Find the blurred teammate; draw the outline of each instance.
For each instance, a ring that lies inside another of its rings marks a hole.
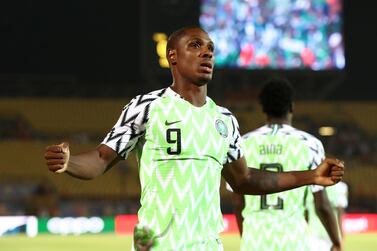
[[[316,212],[317,208],[313,206],[315,204],[308,202],[309,213],[309,217],[310,241],[310,246],[312,251],[322,250],[325,251],[331,250],[332,243],[330,238],[327,232],[324,228],[321,221],[323,221],[317,216]],[[331,207],[331,208],[336,216],[339,231],[341,235],[342,241],[344,238],[342,223],[342,219],[344,212],[348,205],[348,188],[347,184],[343,182],[340,182],[335,185],[330,187],[327,187],[326,190]],[[314,197],[310,199],[315,200],[319,198]]]
[[[305,217],[306,203],[308,193],[313,193],[318,214],[324,220],[324,224],[332,240],[335,250],[340,250],[341,245],[335,218],[330,206],[323,188],[319,186],[305,186],[291,190],[270,195],[254,196],[232,193],[237,221],[242,236],[241,245],[241,250],[257,251],[261,250],[292,251],[302,251],[309,250],[308,239],[308,225]],[[243,136],[244,153],[248,166],[258,167],[262,170],[275,172],[309,170],[315,169],[324,158],[324,151],[322,143],[315,137],[291,126],[293,113],[293,101],[294,91],[287,79],[277,78],[272,78],[264,85],[259,95],[259,101],[266,116],[266,124],[259,128]]]
[[[280,191],[308,184],[332,185],[341,180],[344,172],[342,162],[335,159],[327,159],[315,171],[278,173],[248,169],[240,145],[240,138],[237,121],[227,109],[218,106],[207,95],[207,83],[211,80],[214,66],[214,45],[206,32],[196,27],[188,27],[176,31],[169,37],[167,45],[167,57],[171,70],[173,81],[172,86],[135,97],[124,108],[118,120],[99,146],[93,150],[79,154],[71,155],[67,144],[47,146],[45,157],[49,170],[55,172],[65,172],[80,179],[92,179],[105,172],[121,159],[125,159],[131,150],[137,149],[138,155],[141,189],[141,207],[138,213],[140,225],[135,231],[140,237],[135,239],[137,249],[168,250],[223,250],[219,234],[223,229],[223,222],[220,207],[220,195],[219,191],[221,176],[239,193],[262,194]],[[150,243],[145,236],[157,241]]]

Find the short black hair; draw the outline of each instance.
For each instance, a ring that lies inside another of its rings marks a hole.
[[[176,43],[179,41],[182,36],[186,34],[186,31],[193,29],[200,29],[205,32],[207,32],[200,27],[198,26],[187,26],[182,28],[181,28],[175,31],[169,35],[167,42],[166,53],[167,53],[169,49],[173,49],[176,47]]]
[[[275,118],[282,118],[292,111],[292,107],[294,96],[294,90],[291,84],[287,79],[280,77],[273,77],[266,81],[262,87],[258,97],[259,98],[259,102],[262,106],[264,113]]]

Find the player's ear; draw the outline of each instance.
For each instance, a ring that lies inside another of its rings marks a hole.
[[[173,65],[176,65],[177,61],[176,63],[176,50],[174,49],[168,49],[167,57],[169,62]]]

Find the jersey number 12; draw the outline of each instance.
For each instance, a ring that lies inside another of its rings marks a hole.
[[[261,209],[273,209],[277,210],[279,209],[283,209],[284,202],[283,199],[279,198],[278,198],[276,203],[272,204],[269,204],[267,200],[267,195],[262,195],[261,198]],[[268,171],[283,172],[283,166],[279,163],[273,163],[267,164],[264,163],[260,164],[260,169],[264,171]]]

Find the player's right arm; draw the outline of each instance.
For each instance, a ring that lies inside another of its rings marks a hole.
[[[101,144],[96,149],[89,151],[73,155],[70,154],[69,147],[68,143],[63,143],[59,145],[52,145],[47,147],[45,153],[45,158],[47,167],[50,171],[60,173],[65,172],[74,177],[81,179],[92,179],[102,174],[112,167],[114,164],[120,160],[120,158],[116,152],[108,146]]]
[[[338,227],[336,217],[331,207],[331,205],[328,199],[327,195],[326,190],[320,190],[320,191],[313,193],[316,212],[316,213],[321,221],[329,236],[333,244],[332,250],[341,250],[341,242],[340,235],[338,231]]]
[[[121,159],[125,159],[130,151],[132,151],[137,143],[139,138],[145,133],[145,125],[147,121],[150,104],[159,97],[163,95],[167,88],[144,95],[140,95],[131,100],[123,109],[118,120],[110,131],[100,145],[93,150],[73,155],[70,154],[68,143],[63,143],[59,145],[54,145],[46,147],[45,157],[47,166],[50,171],[60,173],[65,172],[74,177],[82,179],[92,179],[102,174],[108,170]]]
[[[344,211],[345,211],[343,207],[336,207],[336,211],[337,215],[338,223],[340,231],[340,232],[342,239],[344,239],[343,224],[343,219]]]

